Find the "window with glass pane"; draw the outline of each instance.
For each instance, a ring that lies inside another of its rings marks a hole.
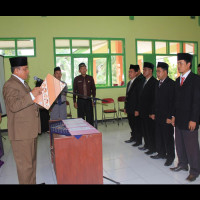
[[[31,38],[31,40],[17,40],[17,52],[18,56],[34,56],[34,42]]]
[[[122,46],[122,41],[120,40],[111,40],[111,53],[123,53]]]
[[[94,77],[95,84],[102,85],[106,85],[107,83],[107,58],[93,58],[93,79]]]
[[[137,53],[140,53],[138,54],[143,53],[151,54],[152,52],[152,42],[150,41],[137,41]]]
[[[124,80],[123,65],[123,56],[111,56],[112,73],[112,85],[115,86],[119,86],[124,85]]]
[[[183,43],[183,52],[186,53],[195,54],[195,44],[193,43]]]
[[[15,56],[15,41],[7,40],[3,41],[5,40],[0,40],[0,54],[4,56]]]
[[[170,54],[175,54],[180,53],[180,43],[178,42],[170,42],[169,45],[170,50]]]
[[[70,52],[70,41],[67,39],[56,39],[55,42],[56,54],[69,54]]]
[[[138,55],[137,58],[137,64],[139,65],[141,73],[142,71],[143,73],[143,61],[144,63],[143,59],[143,55]]]
[[[69,90],[73,87],[72,82],[76,76],[80,75],[79,70],[79,64],[83,62],[86,64],[88,70],[86,74],[93,76],[97,87],[112,87],[117,85],[119,86],[123,86],[126,84],[124,74],[125,69],[124,68],[125,59],[124,50],[124,40],[122,39],[96,38],[98,39],[92,38],[55,38],[54,41],[55,65],[58,66],[61,64],[63,65],[63,72],[65,69],[66,74],[62,81],[67,82]],[[71,58],[68,62],[66,59],[67,57]],[[67,78],[67,74],[69,74],[70,78]]]
[[[62,76],[62,81],[66,82],[69,89],[73,88],[72,87],[72,83],[71,70],[71,57],[69,56],[57,56],[56,59],[56,66],[59,66],[61,68]]]
[[[166,42],[155,42],[156,55],[157,54],[166,54]]]
[[[90,52],[90,47],[89,40],[72,40],[72,53],[77,54],[89,54]]]
[[[109,53],[108,44],[108,40],[92,40],[92,53]]]

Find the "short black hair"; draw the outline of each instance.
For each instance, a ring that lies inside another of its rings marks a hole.
[[[79,71],[81,67],[86,67],[85,63],[80,63],[79,66]]]
[[[55,67],[54,69],[54,73],[57,71],[61,71],[60,67]]]

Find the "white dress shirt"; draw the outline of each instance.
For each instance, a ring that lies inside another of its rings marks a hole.
[[[180,85],[181,83],[181,78],[184,77],[184,79],[185,77],[184,82],[185,80],[191,71],[190,69],[188,72],[186,72],[183,76],[181,73],[180,78]]]

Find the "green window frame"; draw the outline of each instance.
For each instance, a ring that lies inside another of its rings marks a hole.
[[[170,66],[170,62],[169,59],[173,60],[177,57],[177,53],[191,53],[193,56],[192,68],[192,72],[197,73],[198,59],[198,42],[196,41],[190,41],[170,40],[166,40],[146,39],[136,39],[136,58],[137,64],[139,64],[142,72],[143,66],[143,62],[151,62],[154,64],[155,68],[160,57],[161,59],[162,57],[162,61],[167,62],[171,68],[169,68],[169,77],[175,80],[179,75],[178,71],[177,70],[177,62]],[[154,70],[153,74],[155,78],[156,76],[156,70]]]
[[[0,38],[0,55],[2,55],[9,58],[9,57],[20,56],[35,57],[36,55],[36,39],[31,37],[32,38]]]
[[[86,62],[87,67],[88,71],[87,74],[93,76],[95,81],[96,88],[119,88],[126,87],[126,74],[125,51],[125,38],[90,38],[80,37],[82,38],[74,37],[53,37],[54,61],[54,66],[60,66],[63,74],[62,79],[64,81],[68,84],[68,88],[71,89],[73,88],[73,83],[75,76],[79,75],[78,70],[78,64],[81,62]],[[120,76],[117,75],[120,74]]]

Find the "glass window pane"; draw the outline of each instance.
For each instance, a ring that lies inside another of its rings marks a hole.
[[[186,53],[195,54],[196,45],[193,43],[183,43],[183,53]]]
[[[55,42],[56,54],[69,54],[70,52],[70,41],[67,39],[56,39]]]
[[[15,41],[8,41],[10,40],[6,41],[1,41],[0,39],[0,54],[4,56],[15,56]]]
[[[115,86],[120,86],[124,85],[124,80],[123,65],[123,56],[111,56],[112,73],[112,85]]]
[[[152,42],[150,41],[137,41],[137,53],[146,53],[151,54],[152,52]]]
[[[72,40],[72,53],[77,54],[88,54],[90,53],[90,49],[89,40]]]
[[[74,58],[74,77],[75,77],[79,75],[80,75],[79,70],[79,64],[81,63],[85,63],[85,64],[87,67],[88,70],[88,58]]]
[[[111,43],[111,53],[123,53],[122,46],[123,44],[121,40],[112,40]]]
[[[157,54],[166,54],[166,42],[155,42],[156,55]]]
[[[17,43],[17,52],[18,56],[26,56],[24,55],[29,56],[34,56],[34,42],[31,38],[31,40],[18,40]]]
[[[8,41],[10,40],[6,41],[1,41],[0,39],[0,48],[15,48],[15,41]]]
[[[143,73],[143,64],[144,60],[143,59],[143,55],[138,55],[137,58],[137,62],[140,68],[141,73]]]
[[[71,57],[69,56],[65,56],[61,57],[57,56],[56,59],[56,66],[59,66],[60,67],[62,72],[62,76],[61,80],[67,83],[68,89],[71,89],[72,88],[72,84],[71,69]]]
[[[95,84],[106,85],[107,81],[106,82],[107,72],[107,58],[93,58],[93,76],[95,83]]]
[[[108,45],[108,41],[106,40],[92,40],[92,53],[109,53]]]
[[[180,53],[180,43],[176,42],[170,42],[170,54],[175,54]]]

